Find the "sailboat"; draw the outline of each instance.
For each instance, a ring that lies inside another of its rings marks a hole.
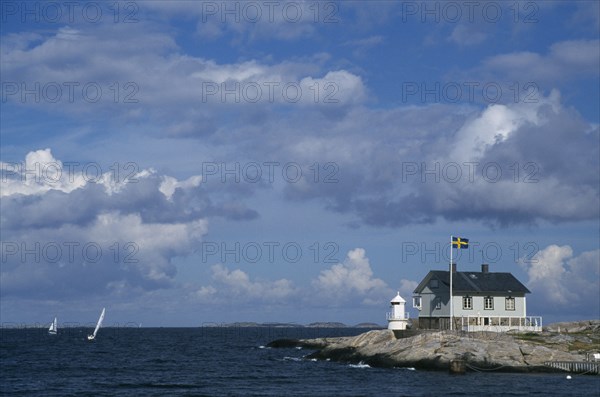
[[[97,333],[101,326],[105,315],[105,308],[103,308],[99,318],[96,326],[92,335],[88,335],[87,337],[90,341],[94,340],[97,334]]]
[[[51,335],[56,335],[57,333],[57,318],[55,317],[53,322],[50,325],[49,330],[48,328],[48,333]]]

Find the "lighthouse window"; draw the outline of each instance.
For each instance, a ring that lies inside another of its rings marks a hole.
[[[471,310],[473,309],[472,302],[472,297],[466,296],[464,297],[463,298],[463,309],[467,310]]]
[[[493,297],[485,297],[484,300],[484,309],[487,310],[493,310]]]

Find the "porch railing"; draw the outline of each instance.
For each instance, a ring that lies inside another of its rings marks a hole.
[[[504,332],[514,330],[525,332],[542,332],[542,327],[543,325],[541,316],[526,316],[522,317],[500,316],[482,316],[471,315],[461,317],[461,330],[469,332],[489,331],[492,332]]]

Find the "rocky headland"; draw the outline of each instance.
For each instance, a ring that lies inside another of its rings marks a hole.
[[[551,326],[541,333],[505,333],[483,332],[474,333],[439,331],[410,331],[373,330],[353,337],[342,337],[272,341],[270,347],[302,347],[316,350],[305,358],[327,359],[346,362],[367,364],[379,367],[413,367],[417,369],[438,370],[448,370],[452,361],[463,360],[468,369],[482,371],[525,372],[548,372],[554,370],[544,365],[547,361],[587,361],[590,353],[600,352],[600,321],[594,320],[579,324],[569,323],[561,324],[561,329],[578,330],[574,333],[559,333]]]

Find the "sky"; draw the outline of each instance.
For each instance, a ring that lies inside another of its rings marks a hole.
[[[411,318],[419,314],[410,305],[412,291],[430,270],[448,270],[451,235],[470,239],[470,248],[453,254],[459,270],[477,271],[486,262],[492,271],[511,273],[528,287],[527,314],[543,317],[544,323],[600,318],[600,113],[600,9],[597,1],[435,2],[389,1],[111,1],[1,2],[0,201],[1,216],[0,321],[3,326],[49,323],[55,315],[62,324],[92,324],[103,306],[107,308],[105,326],[198,326],[243,321],[305,323],[324,321],[386,323],[385,314],[397,290],[407,301]]]

